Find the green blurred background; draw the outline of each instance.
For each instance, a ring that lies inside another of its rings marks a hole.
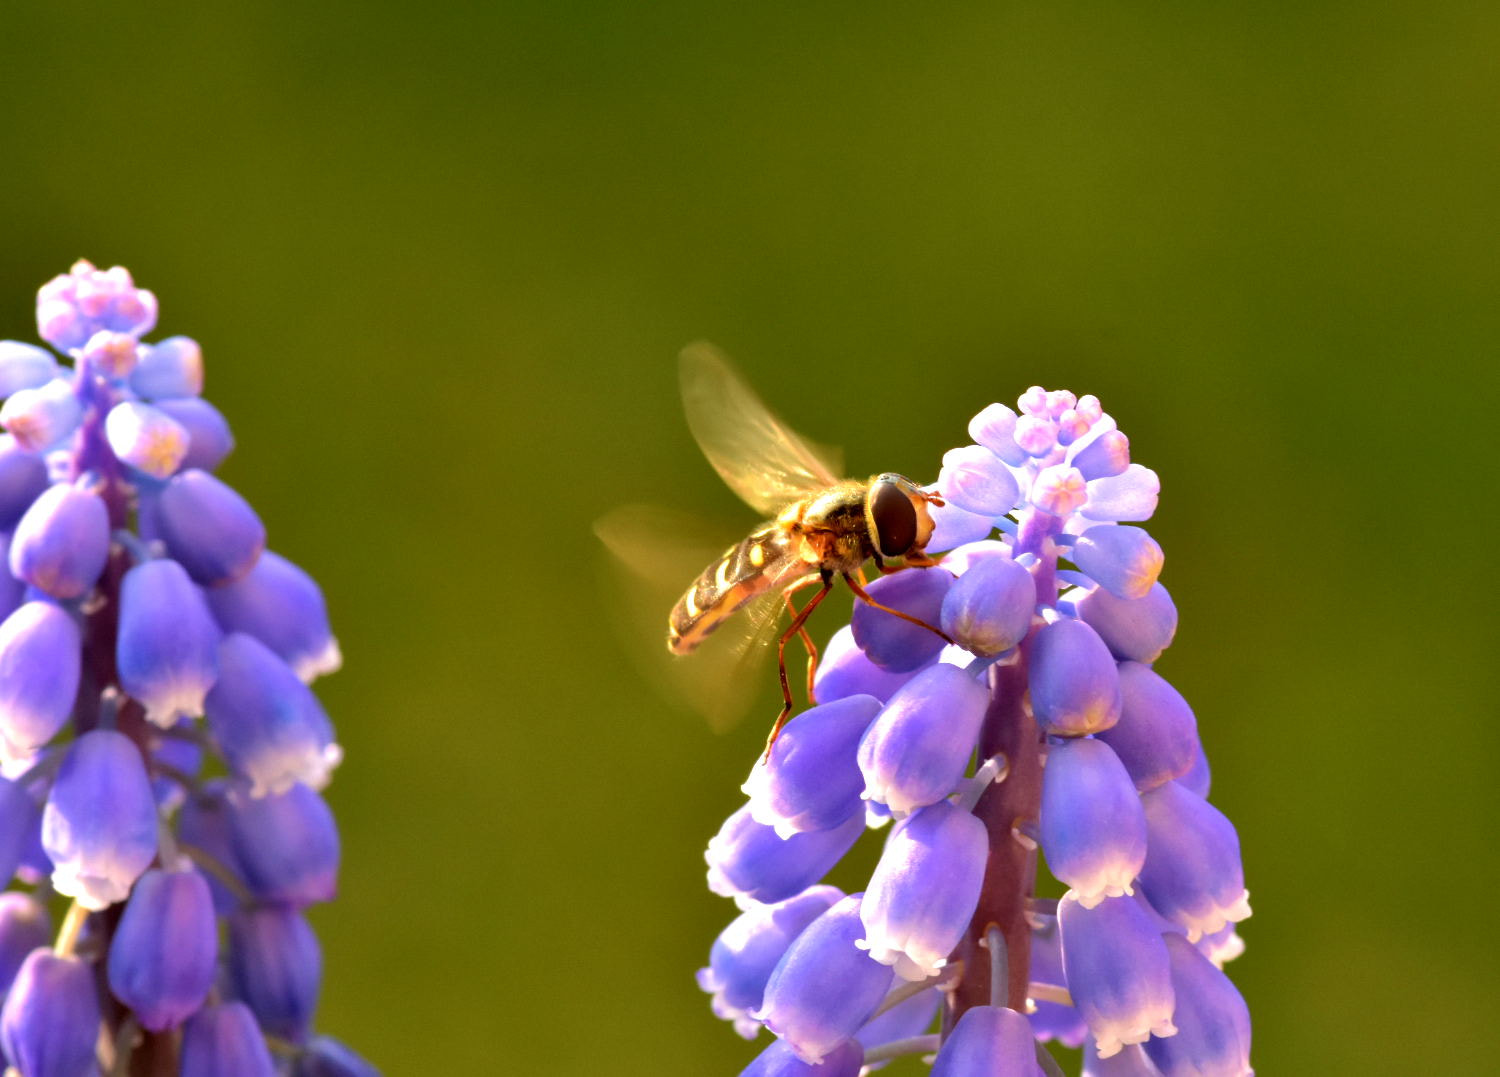
[[[613,637],[590,522],[621,501],[654,501],[746,528],[752,521],[695,452],[680,414],[673,357],[692,338],[718,341],[797,428],[846,447],[852,470],[931,475],[974,411],[1037,383],[1099,394],[1165,487],[1154,523],[1183,627],[1160,668],[1194,703],[1215,770],[1214,800],[1239,824],[1255,913],[1235,975],[1256,1016],[1255,1064],[1262,1074],[1476,1073],[1498,986],[1488,902],[1497,885],[1494,603],[1480,544],[1493,524],[1500,157],[1500,8],[1488,3],[1255,5],[911,5],[289,4],[42,5],[6,4],[0,58],[0,336],[31,338],[34,288],[78,257],[128,265],[162,300],[160,331],[197,336],[207,353],[209,396],[233,421],[241,446],[223,471],[268,521],[272,544],[322,581],[346,655],[345,671],[319,685],[348,754],[330,794],[346,835],[341,898],[315,915],[328,960],[320,1023],[393,1073],[733,1074],[753,1052],[710,1014],[691,977],[732,907],[704,891],[702,854],[765,734],[760,713],[726,737],[656,701]]]

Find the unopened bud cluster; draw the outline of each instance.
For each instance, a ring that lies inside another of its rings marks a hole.
[[[0,345],[0,751],[0,931],[0,1050],[21,1077],[68,1077],[127,1072],[200,1077],[362,1077],[376,1071],[341,1044],[313,1033],[322,957],[304,910],[334,897],[340,847],[333,817],[320,795],[340,757],[332,726],[308,683],[340,665],[320,590],[306,572],[266,548],[266,531],[252,506],[213,473],[235,444],[223,415],[202,397],[203,367],[199,344],[181,336],[146,342],[157,321],[157,299],[118,267],[103,272],[83,261],[39,290],[39,335],[57,352],[11,340]]]
[[[948,551],[938,567],[895,572],[869,584],[871,597],[943,631],[951,640],[861,602],[824,651],[816,682],[817,705],[794,718],[743,787],[748,799],[708,845],[709,885],[743,910],[717,940],[699,979],[717,1014],[750,1039],[764,1026],[779,1038],[743,1071],[748,1075],[849,1077],[900,1053],[926,1054],[944,1077],[1008,1077],[1046,1072],[1037,1044],[1052,1040],[1084,1049],[1084,1074],[1240,1077],[1249,1073],[1249,1010],[1220,968],[1244,948],[1233,926],[1250,914],[1234,827],[1208,800],[1209,774],[1192,709],[1153,665],[1174,638],[1177,610],[1159,579],[1163,551],[1139,524],[1157,507],[1158,476],[1130,459],[1128,442],[1095,398],[1032,388],[1015,409],[991,404],[969,424],[973,443],[944,455],[930,552]],[[820,881],[863,834],[886,826],[881,858],[863,891],[847,894]],[[1036,897],[1037,848],[1066,895],[1052,902]]]

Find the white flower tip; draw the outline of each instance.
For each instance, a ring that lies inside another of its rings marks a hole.
[[[198,685],[184,685],[154,701],[145,705],[145,717],[152,724],[162,729],[169,729],[175,726],[180,719],[192,719],[204,714],[204,700],[208,688]]]
[[[330,637],[325,647],[319,652],[296,659],[291,665],[297,676],[305,683],[311,683],[319,677],[337,672],[342,666],[342,655],[336,639]]]
[[[106,876],[91,875],[79,872],[76,867],[59,867],[52,874],[53,887],[60,894],[74,899],[80,906],[91,911],[101,911],[126,898],[130,890],[130,881],[124,883]]]

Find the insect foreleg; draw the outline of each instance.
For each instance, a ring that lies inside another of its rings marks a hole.
[[[812,612],[832,589],[832,576],[826,573],[821,576],[821,589],[793,619],[791,623],[778,640],[778,659],[780,683],[783,697],[783,707],[768,738],[764,759],[768,759],[772,748],[793,708],[793,701],[789,686],[784,654],[787,641],[795,634],[802,632],[806,621]]]
[[[947,643],[951,644],[955,642],[946,634],[938,628],[918,618],[883,604],[873,599],[848,571],[842,573],[843,578],[858,599],[875,608],[930,631],[937,635]]]

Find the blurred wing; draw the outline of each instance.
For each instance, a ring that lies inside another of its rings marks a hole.
[[[672,702],[702,715],[717,733],[731,728],[758,702],[767,700],[766,689],[775,684],[775,676],[757,677],[757,670],[770,651],[764,644],[774,637],[783,603],[779,586],[752,600],[706,640],[692,655],[675,656],[666,649],[667,615],[698,573],[722,554],[731,542],[717,540],[700,519],[659,508],[635,505],[617,508],[595,523],[595,532],[623,570],[613,573],[607,581],[621,600],[613,605],[616,618],[628,654],[649,682]],[[767,720],[775,716],[768,704]]]
[[[777,419],[735,371],[724,355],[707,343],[689,344],[680,357],[680,380],[688,426],[710,463],[734,492],[764,516],[773,517],[791,503],[837,483],[842,476],[842,459],[839,450],[815,445],[794,432]]]

